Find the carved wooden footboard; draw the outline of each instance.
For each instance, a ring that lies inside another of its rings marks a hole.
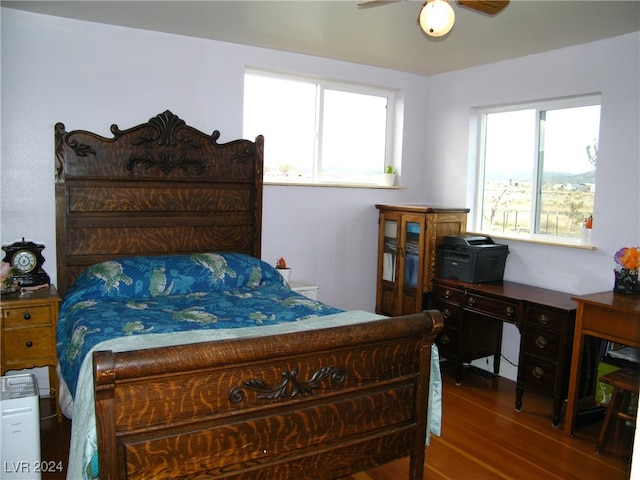
[[[358,472],[410,454],[410,479],[423,479],[431,345],[444,324],[440,312],[434,311],[347,326],[282,335],[221,341],[118,353],[103,351],[94,353],[95,402],[101,479],[193,478],[271,480],[332,479]]]

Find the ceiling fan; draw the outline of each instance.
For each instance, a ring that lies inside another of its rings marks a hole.
[[[427,0],[422,7],[418,18],[418,22],[425,33],[431,36],[439,37],[447,34],[451,29],[455,20],[455,14],[447,0]],[[509,0],[456,0],[457,4],[463,7],[492,16],[497,14],[504,10],[510,2]],[[397,3],[404,0],[371,0],[358,4],[358,8],[365,8],[381,6],[393,3]]]

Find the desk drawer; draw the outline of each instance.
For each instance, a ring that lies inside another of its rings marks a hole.
[[[555,331],[561,331],[562,323],[567,321],[567,312],[561,312],[547,308],[530,304],[527,306],[526,321],[529,324]]]
[[[468,292],[465,298],[465,308],[483,314],[493,317],[506,322],[514,323],[517,321],[518,307],[518,301],[501,300],[494,298],[476,294],[472,292]]]
[[[527,325],[522,340],[522,348],[525,353],[534,355],[556,361],[558,359],[560,338],[559,334],[539,328],[532,327],[531,325]]]
[[[449,286],[441,285],[435,285],[435,294],[437,299],[460,304],[462,303],[464,295],[464,290],[460,289],[453,288]]]
[[[455,329],[458,330],[461,328],[461,324],[463,316],[463,310],[461,306],[455,305],[440,301],[436,300],[435,307],[442,313],[444,321],[445,328]]]
[[[448,358],[456,358],[459,354],[459,347],[460,331],[451,329],[445,327],[440,335],[436,338],[436,345],[438,346],[441,356]]]
[[[557,372],[558,370],[556,362],[527,354],[521,355],[521,361],[518,370],[518,382],[530,389],[536,390],[542,393],[550,394],[556,391]]]

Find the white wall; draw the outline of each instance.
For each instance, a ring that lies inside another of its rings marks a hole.
[[[620,37],[437,76],[430,77],[427,118],[429,174],[424,177],[429,197],[424,200],[436,199],[441,202],[473,207],[473,199],[467,187],[475,173],[469,167],[470,134],[469,129],[472,108],[598,92],[602,94],[601,122],[592,241],[597,250],[584,250],[520,242],[500,241],[509,245],[510,250],[504,279],[577,294],[607,290],[613,287],[613,255],[620,247],[640,245],[640,50],[640,33]]]
[[[602,117],[593,239],[595,251],[504,241],[511,247],[504,278],[578,294],[612,288],[613,253],[620,247],[640,244],[640,150],[638,141],[640,96],[639,33],[428,78],[382,69],[277,51],[51,17],[2,8],[2,134],[0,242],[5,245],[23,237],[45,244],[46,269],[55,280],[55,243],[53,125],[62,120],[68,130],[80,128],[110,136],[109,127],[114,122],[124,129],[142,123],[167,108],[204,132],[220,129],[223,142],[242,136],[242,79],[245,65],[354,81],[360,80],[402,90],[405,95],[402,179],[408,190],[389,190],[266,186],[264,198],[263,258],[270,262],[283,255],[293,267],[293,277],[318,283],[322,300],[345,309],[374,309],[377,212],[373,204],[422,201],[441,205],[474,207],[468,187],[474,176],[469,166],[469,126],[472,107],[596,92],[602,92]]]
[[[405,98],[401,178],[407,190],[391,190],[266,186],[264,196],[263,258],[270,263],[284,255],[293,268],[293,278],[318,283],[322,300],[344,309],[374,309],[375,293],[377,212],[373,204],[421,201],[441,205],[474,207],[468,188],[474,173],[469,166],[469,126],[472,107],[596,92],[602,92],[602,114],[593,241],[598,249],[592,251],[508,241],[510,252],[504,278],[578,294],[612,288],[613,253],[620,247],[640,244],[639,67],[639,33],[428,78],[393,71],[290,53],[52,17],[2,8],[2,82],[1,86],[2,128],[0,243],[7,244],[24,237],[45,244],[46,269],[55,281],[55,238],[53,125],[61,120],[69,130],[81,128],[109,136],[112,122],[125,129],[143,122],[168,108],[205,133],[220,129],[223,142],[242,136],[243,71],[248,66],[371,83],[402,90]],[[505,334],[506,352],[515,343]]]
[[[616,38],[432,77],[429,81],[426,158],[429,164],[425,180],[426,201],[435,201],[474,208],[473,199],[468,186],[474,182],[473,158],[469,159],[471,111],[476,107],[600,92],[602,96],[601,122],[592,241],[597,250],[584,250],[512,241],[499,241],[509,245],[510,253],[505,271],[505,279],[574,294],[583,294],[611,289],[613,285],[613,254],[622,246],[640,246],[640,33],[636,33]],[[504,325],[502,354],[517,364],[520,333],[511,325]],[[502,360],[500,374],[508,378],[516,379],[517,369]],[[640,449],[640,429],[636,429],[634,456],[637,460]],[[631,478],[640,477],[640,469],[635,460],[632,466]],[[483,359],[473,363],[487,369],[492,367]]]
[[[320,299],[340,308],[374,310],[378,213],[373,204],[418,201],[422,195],[421,183],[426,167],[423,161],[426,90],[427,81],[424,77],[319,58],[237,45],[59,18],[2,8],[2,79],[1,244],[6,244],[22,238],[45,244],[45,268],[55,281],[54,124],[62,121],[68,130],[85,129],[109,137],[112,122],[124,129],[138,125],[168,108],[193,126],[207,132],[220,129],[222,142],[242,137],[243,72],[246,65],[350,81],[362,81],[404,91],[405,97],[402,178],[407,190],[281,187],[264,187],[263,258],[270,263],[283,255],[292,267],[292,278],[318,283]]]
[[[640,246],[640,109],[640,34],[635,33],[616,38],[432,77],[429,81],[428,114],[425,132],[429,132],[426,157],[430,160],[425,190],[430,193],[426,201],[433,199],[446,203],[471,207],[470,217],[475,216],[474,199],[468,186],[474,184],[475,172],[469,152],[474,146],[470,129],[473,108],[478,107],[561,97],[598,92],[602,94],[601,122],[592,241],[595,251],[522,242],[497,240],[510,246],[504,279],[575,294],[583,294],[612,289],[613,283],[614,253],[622,246]],[[503,333],[503,355],[517,364],[519,349],[519,331],[511,325],[505,325]],[[502,361],[500,374],[509,378],[516,379],[517,368]],[[487,369],[486,359],[474,363]]]
[[[640,77],[640,33],[428,78],[382,69],[282,52],[57,18],[1,8],[2,80],[1,84],[0,241],[4,245],[23,238],[45,244],[46,269],[55,281],[55,233],[53,127],[60,120],[70,129],[84,129],[110,136],[109,127],[113,122],[126,129],[169,109],[205,133],[219,129],[225,142],[242,136],[242,81],[245,65],[368,83],[404,90],[405,98],[402,179],[408,190],[384,190],[266,186],[264,194],[263,258],[270,262],[283,255],[293,267],[293,278],[310,280],[320,286],[320,299],[341,308],[374,310],[375,296],[377,213],[374,203],[427,202],[441,205],[474,207],[467,188],[474,173],[468,167],[470,113],[473,107],[596,92],[602,92],[602,113],[593,242],[597,249],[592,251],[508,241],[510,250],[505,279],[580,294],[612,288],[613,253],[622,246],[640,245]],[[506,329],[504,351],[510,359],[517,359],[517,330]],[[513,369],[506,368],[506,376],[514,378]]]
[[[53,125],[60,120],[70,129],[82,128],[110,136],[109,127],[114,122],[124,129],[144,122],[167,108],[203,131],[221,130],[223,142],[242,135],[242,81],[245,65],[376,84],[403,90],[405,97],[402,179],[408,190],[389,190],[266,186],[264,198],[263,258],[270,262],[283,255],[293,267],[293,277],[318,283],[321,299],[344,309],[374,309],[377,214],[374,203],[427,202],[441,205],[474,207],[467,188],[474,171],[469,170],[469,120],[472,107],[593,92],[602,92],[602,118],[593,240],[598,249],[590,251],[511,241],[505,279],[579,294],[612,288],[613,253],[620,247],[640,244],[639,66],[639,33],[429,78],[303,55],[58,18],[2,8],[2,133],[0,242],[5,245],[23,237],[45,244],[46,269],[55,280],[55,245]]]

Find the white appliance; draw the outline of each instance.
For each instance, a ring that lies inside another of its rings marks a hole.
[[[41,480],[40,465],[40,419],[38,390],[36,377],[32,374],[20,374],[0,377],[1,385],[0,408],[2,426],[0,440],[0,479],[5,480],[23,479]]]

